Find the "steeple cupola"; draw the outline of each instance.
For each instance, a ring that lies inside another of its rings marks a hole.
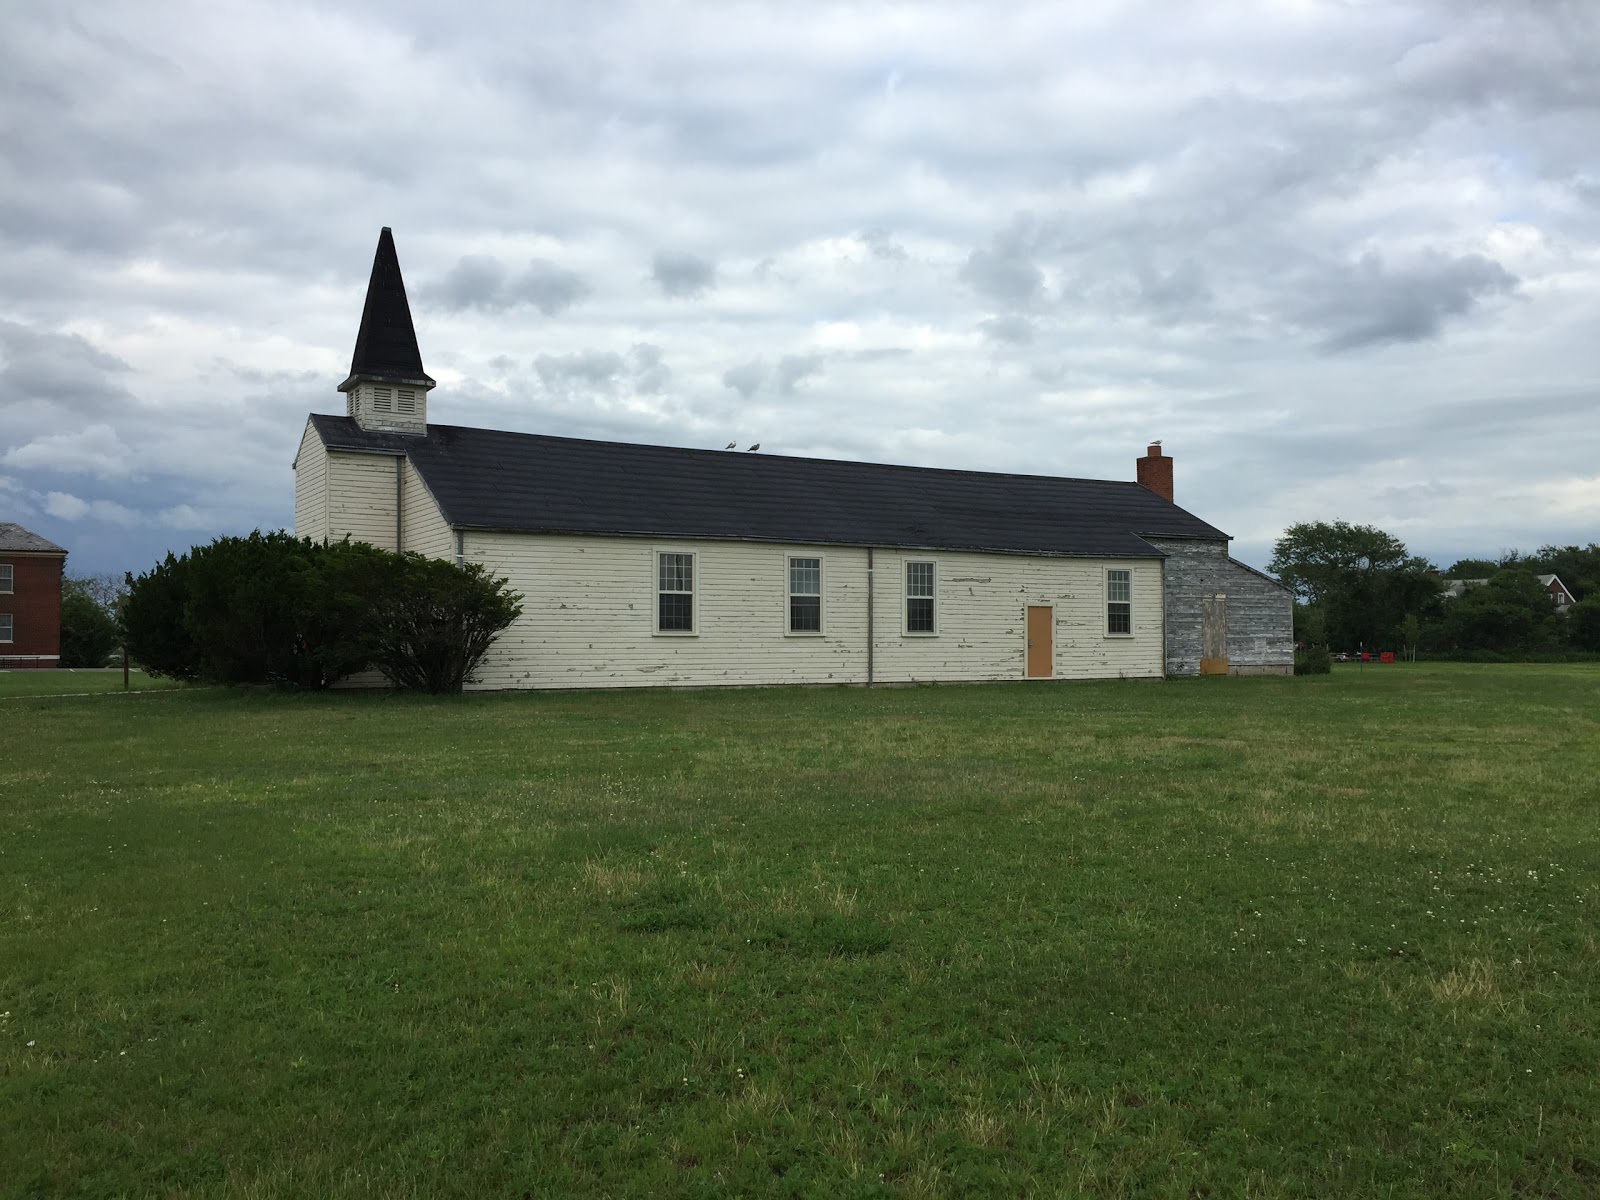
[[[337,388],[347,396],[347,412],[362,429],[418,435],[425,435],[427,394],[435,385],[435,380],[425,374],[390,227],[382,228],[373,263],[366,299],[348,378]]]

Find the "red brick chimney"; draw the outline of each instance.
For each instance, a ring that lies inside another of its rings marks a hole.
[[[1136,460],[1137,482],[1170,502],[1173,501],[1173,458],[1162,454],[1161,445],[1158,440],[1147,447],[1147,455]]]

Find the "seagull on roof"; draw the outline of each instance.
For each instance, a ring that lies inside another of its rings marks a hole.
[[[736,442],[730,442],[723,448],[726,450],[734,449],[738,446]]]
[[[760,443],[756,443],[747,448],[747,452],[759,451],[760,447]]]

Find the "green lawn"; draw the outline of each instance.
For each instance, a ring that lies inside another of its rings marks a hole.
[[[924,688],[476,695],[453,699],[190,690],[0,703],[0,1196],[733,1196],[1584,1197],[1600,1196],[1600,666],[1391,666],[1310,678]]]
[[[25,669],[21,670],[0,670],[0,700],[21,696],[72,695],[87,693],[108,693],[125,691],[122,670],[84,669],[53,669],[43,670]],[[130,673],[128,691],[142,691],[171,688],[181,686],[170,680],[152,677],[135,668]]]

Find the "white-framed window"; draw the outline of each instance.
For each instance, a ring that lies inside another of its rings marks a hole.
[[[373,392],[374,399],[373,404],[374,410],[378,412],[393,412],[393,389],[386,387],[374,387]]]
[[[687,635],[696,633],[695,592],[696,556],[694,552],[659,551],[655,554],[656,580],[656,633],[661,634]]]
[[[12,643],[14,639],[14,619],[11,613],[0,613],[0,643]]]
[[[0,594],[12,594],[14,590],[14,568],[12,563],[0,563]]]
[[[819,556],[789,556],[786,561],[788,605],[787,632],[792,635],[814,635],[823,633],[823,559]]]
[[[913,560],[905,562],[905,633],[913,635],[933,635],[937,633],[936,592],[937,588],[937,564],[931,560]]]
[[[1132,636],[1131,569],[1107,569],[1106,574],[1106,636]]]

